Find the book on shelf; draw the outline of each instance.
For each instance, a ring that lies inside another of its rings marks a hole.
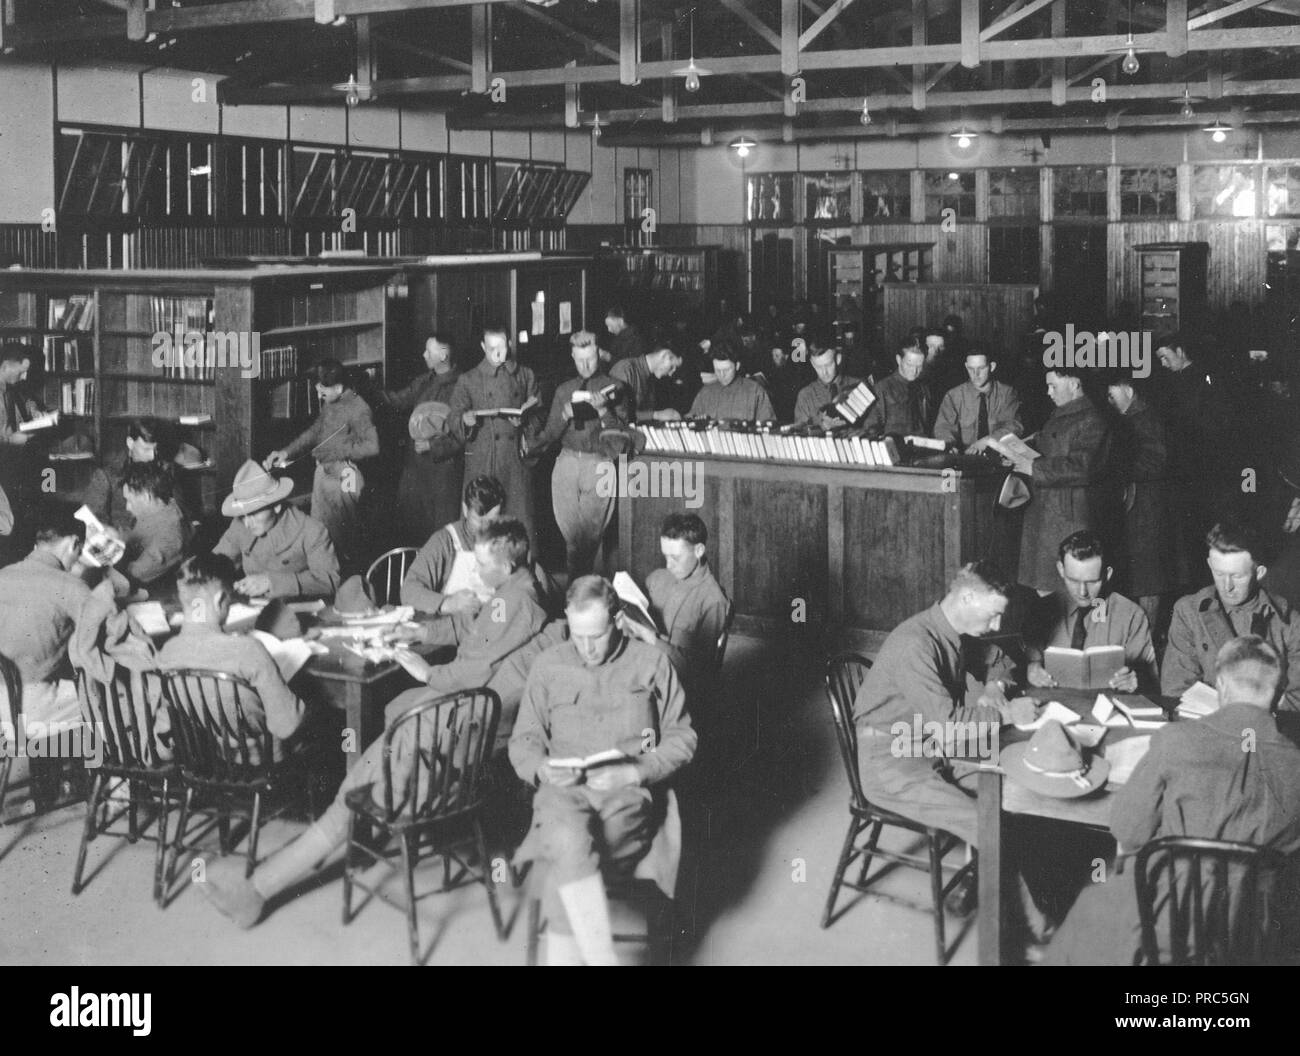
[[[1063,647],[1049,646],[1044,652],[1044,667],[1060,686],[1068,688],[1091,689],[1103,689],[1108,687],[1111,677],[1125,666],[1125,653],[1123,645],[1099,645],[1080,650]]]
[[[298,351],[293,345],[261,349],[259,377],[264,380],[275,380],[283,378],[292,378],[298,374]]]
[[[271,391],[271,417],[277,419],[300,419],[316,415],[320,409],[320,400],[314,380],[308,378],[294,378],[275,386]]]
[[[60,408],[63,413],[67,414],[84,416],[93,413],[95,383],[93,379],[81,378],[61,383]]]
[[[71,295],[66,298],[50,298],[47,305],[47,329],[67,331],[89,331],[93,328],[95,316],[95,300],[93,295]]]
[[[88,349],[83,350],[82,339],[64,337],[56,335],[46,335],[43,339],[43,359],[45,373],[79,373],[93,370],[92,356]]]

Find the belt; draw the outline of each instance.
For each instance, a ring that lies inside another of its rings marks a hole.
[[[583,451],[566,447],[561,449],[561,456],[566,455],[579,458],[604,460],[608,461],[608,456],[602,453]]]

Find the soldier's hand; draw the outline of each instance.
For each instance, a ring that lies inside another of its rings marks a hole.
[[[560,787],[569,787],[579,784],[582,772],[567,768],[557,768],[544,763],[537,769],[537,778],[540,784],[550,784]]]
[[[653,418],[657,421],[677,421],[681,420],[681,414],[677,410],[669,408],[663,410],[655,411]]]
[[[1138,680],[1136,672],[1125,666],[1113,674],[1108,683],[1110,688],[1122,692],[1131,693],[1136,691],[1138,687]]]
[[[597,767],[590,771],[587,777],[587,786],[598,791],[613,791],[624,787],[635,786],[641,784],[641,775],[637,767],[631,763],[623,763]]]
[[[473,427],[477,419],[476,412],[469,410],[462,413],[462,422],[465,427]]]
[[[1049,688],[1056,687],[1057,683],[1055,679],[1040,662],[1031,662],[1027,669],[1027,679],[1030,685],[1039,688]]]
[[[473,615],[478,613],[482,606],[482,603],[476,594],[469,590],[460,590],[444,598],[439,610],[440,614],[451,615],[462,613]]]

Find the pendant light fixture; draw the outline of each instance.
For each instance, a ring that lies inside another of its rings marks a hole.
[[[690,12],[690,54],[687,66],[674,70],[674,76],[684,76],[684,86],[687,92],[697,92],[700,87],[700,78],[712,72],[701,67],[696,64],[694,54],[694,7]]]

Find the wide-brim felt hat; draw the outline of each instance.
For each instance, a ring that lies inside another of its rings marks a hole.
[[[1004,481],[998,499],[998,504],[1007,509],[1016,509],[1028,503],[1032,496],[1026,479],[1022,474],[1010,473]]]
[[[1076,798],[1090,794],[1105,785],[1111,764],[1098,753],[1083,749],[1060,722],[1051,720],[1038,729],[1029,741],[1013,743],[1002,748],[1000,754],[1000,766],[1007,777],[1030,790],[1056,798]]]
[[[408,421],[408,431],[411,438],[417,440],[429,440],[447,432],[447,422],[451,412],[449,405],[440,401],[426,401],[415,407]]]
[[[228,518],[245,516],[280,502],[289,496],[295,485],[290,477],[277,478],[253,461],[248,459],[236,473],[230,493],[222,500],[221,513]]]

